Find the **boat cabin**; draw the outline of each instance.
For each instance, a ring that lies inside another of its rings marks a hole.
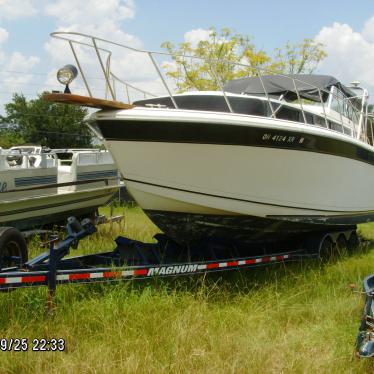
[[[348,88],[333,77],[324,75],[298,74],[296,75],[266,75],[259,77],[249,77],[231,81],[226,84],[223,91],[205,91],[189,92],[173,95],[173,99],[179,109],[225,112],[273,118],[323,127],[351,136],[356,136],[360,131],[361,137],[366,136],[368,142],[373,143],[373,137],[371,129],[366,129],[365,114],[367,110],[367,96],[366,91],[357,86]],[[152,98],[136,101],[132,104],[139,106],[167,108],[176,108],[170,96]]]

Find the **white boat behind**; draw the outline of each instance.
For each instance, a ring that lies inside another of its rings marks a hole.
[[[93,217],[99,206],[104,205],[119,189],[119,180],[117,167],[108,151],[94,150],[66,150],[64,160],[58,158],[58,154],[52,151],[48,153],[38,152],[29,153],[26,149],[15,152],[15,148],[21,149],[23,147],[13,147],[13,150],[0,150],[0,226],[12,226],[21,230],[35,228],[64,221],[68,217],[74,215],[81,217]]]

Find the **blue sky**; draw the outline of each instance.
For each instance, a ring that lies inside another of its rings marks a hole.
[[[339,0],[305,2],[293,0],[286,1],[255,1],[245,0],[224,1],[192,0],[186,1],[152,0],[0,0],[0,113],[3,112],[2,105],[10,99],[13,92],[23,92],[30,98],[45,88],[60,88],[54,77],[57,68],[72,61],[71,56],[50,41],[49,33],[57,29],[66,29],[82,31],[109,39],[129,41],[131,45],[159,51],[161,42],[168,40],[176,43],[183,42],[188,32],[196,38],[212,25],[218,28],[228,27],[242,34],[251,35],[256,46],[270,53],[277,47],[281,47],[288,41],[295,43],[307,37],[315,38],[325,44],[328,56],[319,68],[319,72],[333,75],[345,82],[358,79],[374,93],[374,2],[367,0],[356,2],[345,0]]]

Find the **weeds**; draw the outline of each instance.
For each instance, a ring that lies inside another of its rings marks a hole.
[[[374,371],[373,361],[356,359],[353,355],[354,344],[363,305],[362,295],[351,292],[347,286],[351,283],[361,284],[363,278],[374,271],[374,252],[366,249],[325,264],[311,260],[303,262],[216,274],[147,281],[62,286],[57,289],[57,309],[55,315],[47,317],[44,312],[46,288],[26,289],[0,294],[0,327],[3,337],[47,338],[52,337],[65,338],[66,352],[0,352],[0,373],[70,373],[74,372],[101,373],[235,373],[365,373]],[[150,242],[158,230],[138,208],[116,207],[115,214],[125,213],[125,221],[101,226],[98,233],[84,240],[73,254],[89,253],[114,248],[113,238],[119,234]],[[360,233],[367,239],[374,239],[374,224],[360,226]],[[35,255],[39,250],[37,241],[31,244]]]

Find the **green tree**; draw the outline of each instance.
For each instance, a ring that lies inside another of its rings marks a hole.
[[[24,139],[22,137],[16,129],[0,129],[0,147],[5,148],[9,148],[17,144],[21,144],[25,143]]]
[[[234,34],[230,29],[224,28],[219,32],[214,28],[210,28],[210,39],[201,41],[195,46],[188,42],[181,43],[176,48],[171,42],[165,42],[160,46],[167,50],[172,56],[173,64],[169,65],[167,75],[174,80],[179,91],[185,91],[190,89],[205,90],[215,90],[230,80],[250,76],[257,76],[260,70],[261,74],[281,73],[311,73],[326,55],[322,48],[322,44],[315,42],[311,39],[305,39],[302,43],[294,45],[288,43],[283,49],[276,49],[274,58],[270,57],[265,51],[256,49],[249,36]]]
[[[305,38],[300,44],[293,44],[287,43],[282,49],[278,48],[276,50],[276,55],[275,59],[281,71],[289,74],[312,73],[316,68],[319,62],[324,59],[327,55],[323,48],[322,43],[318,43],[309,38]]]
[[[92,137],[90,131],[83,123],[83,118],[87,114],[87,110],[78,106],[75,106],[53,103],[43,100],[42,94],[36,99],[28,101],[22,94],[14,94],[12,102],[5,104],[5,108],[6,116],[3,117],[3,121],[11,125],[17,135],[27,143],[38,144],[52,148],[83,147],[87,147],[91,146]]]

